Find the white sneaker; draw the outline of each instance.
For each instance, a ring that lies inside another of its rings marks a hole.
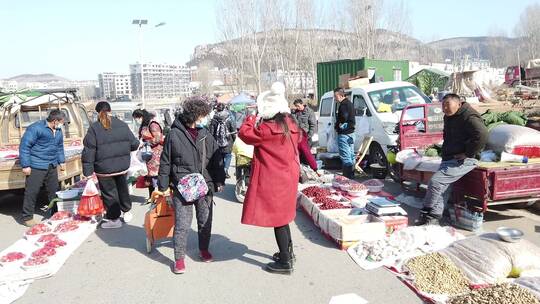
[[[129,212],[124,212],[122,216],[123,217],[123,221],[126,223],[127,223],[131,222],[133,218],[133,214],[132,213],[128,211]]]
[[[106,221],[101,224],[101,228],[106,229],[113,229],[120,228],[122,227],[122,223],[120,219],[115,219],[117,220],[110,220]]]

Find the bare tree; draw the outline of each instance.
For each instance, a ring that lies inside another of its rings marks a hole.
[[[247,65],[246,60],[248,45],[248,33],[246,24],[243,17],[245,7],[243,1],[229,1],[225,0],[217,4],[218,13],[217,22],[219,30],[219,36],[220,40],[224,41],[221,59],[223,60],[223,65],[231,69],[235,79],[236,85],[235,89],[233,85],[233,91],[243,92],[246,88]]]
[[[527,6],[522,14],[519,22],[516,28],[516,32],[517,36],[522,38],[526,46],[529,58],[532,59],[540,57],[540,4],[533,4],[528,6]]]
[[[305,87],[309,78],[315,79],[317,62],[348,58],[404,58],[410,45],[405,44],[410,28],[407,5],[405,0],[340,0],[328,1],[306,0],[219,0],[218,15],[219,36],[222,41],[220,57],[224,66],[229,67],[237,76],[238,90],[242,90],[251,84],[259,93],[263,88],[263,73],[279,73],[284,81],[299,88],[306,95],[308,90],[316,92],[316,83],[310,88]]]

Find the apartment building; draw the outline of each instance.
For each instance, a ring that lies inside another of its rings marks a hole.
[[[141,98],[143,90],[145,99],[164,99],[181,97],[189,94],[189,84],[191,81],[191,72],[189,68],[181,65],[161,64],[146,63],[142,64],[139,63],[130,65],[130,72],[132,93],[135,98]]]
[[[107,99],[128,98],[132,99],[131,76],[128,74],[124,74],[112,72],[106,72],[98,75],[98,79],[100,90],[100,97]]]

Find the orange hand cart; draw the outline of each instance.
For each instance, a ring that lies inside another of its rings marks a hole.
[[[146,245],[147,253],[151,253],[151,252],[156,241],[167,238],[172,238],[175,224],[175,216],[174,209],[170,201],[171,197],[157,191],[154,191],[151,196],[151,205],[150,210],[146,212],[145,217],[144,226],[146,233]]]

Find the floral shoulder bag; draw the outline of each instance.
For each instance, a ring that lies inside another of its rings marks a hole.
[[[208,186],[203,175],[204,169],[204,165],[206,157],[206,137],[203,141],[203,150],[201,164],[201,172],[189,174],[181,178],[177,186],[178,191],[182,196],[187,203],[193,203],[197,201],[206,196],[209,190]]]

